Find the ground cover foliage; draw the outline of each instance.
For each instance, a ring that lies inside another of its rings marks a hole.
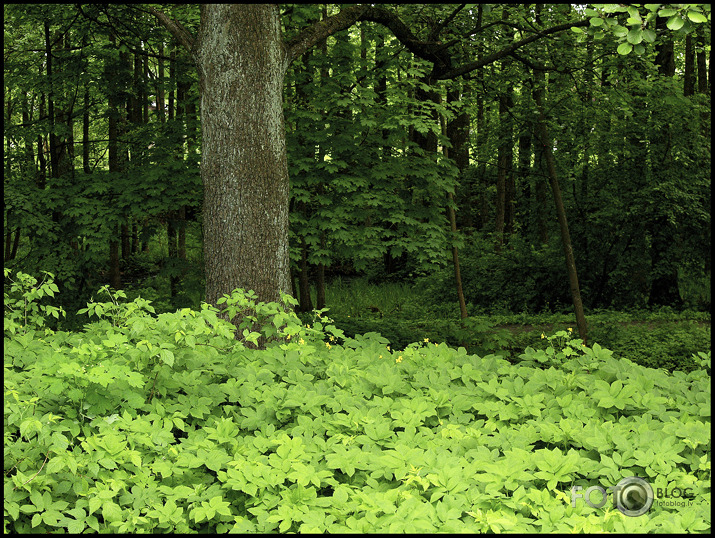
[[[710,352],[696,355],[701,368],[688,373],[645,368],[594,343],[586,348],[566,330],[545,336],[547,350],[525,349],[514,365],[494,354],[476,355],[425,338],[398,350],[376,332],[347,338],[320,310],[306,325],[276,303],[256,303],[254,294],[237,291],[219,305],[228,316],[244,315],[238,331],[211,306],[154,315],[151,303],[140,298],[123,304],[122,293],[104,289],[108,302],[92,301],[84,311],[92,321],[74,333],[45,329],[46,318],[64,315],[40,302],[57,291],[49,275],[42,282],[17,274],[5,291],[4,532],[509,532],[708,532],[710,525]],[[629,519],[608,503],[601,509],[570,499],[571,486],[611,486],[627,476],[644,476],[658,493],[649,514]],[[675,490],[689,498],[672,498]]]

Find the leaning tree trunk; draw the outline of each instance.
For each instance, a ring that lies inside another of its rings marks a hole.
[[[203,226],[206,285],[206,301],[214,305],[220,297],[236,288],[253,289],[261,301],[279,301],[279,291],[290,293],[288,234],[289,181],[285,140],[282,93],[286,61],[277,8],[264,4],[207,4],[201,6],[201,25],[196,49],[201,95],[202,154],[201,173],[204,190]]]
[[[533,91],[533,97],[538,109],[538,114],[536,124],[536,133],[543,150],[547,165],[548,172],[561,232],[569,281],[579,335],[585,345],[587,342],[587,328],[580,291],[574,255],[567,222],[566,215],[557,176],[554,158],[550,146],[550,142],[548,134],[542,96],[543,90],[536,87]]]

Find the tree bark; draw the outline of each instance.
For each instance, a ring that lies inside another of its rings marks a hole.
[[[230,4],[207,4],[201,6],[201,22],[196,49],[196,55],[201,93],[202,153],[201,172],[204,189],[204,255],[206,279],[206,301],[214,305],[220,297],[236,288],[253,289],[261,301],[278,301],[280,292],[290,293],[288,238],[289,187],[282,96],[286,57],[282,42],[278,11],[276,5]]]

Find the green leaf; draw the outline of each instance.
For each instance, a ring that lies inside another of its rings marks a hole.
[[[673,9],[665,8],[667,9],[662,9],[658,12],[658,16],[663,17],[671,17],[676,14],[677,14],[677,10]]]
[[[590,19],[590,24],[593,26],[601,26],[604,24],[604,20],[602,18],[598,17],[595,17]]]
[[[641,42],[643,38],[642,36],[642,32],[641,28],[632,28],[628,33],[626,38],[628,42],[635,45]]]
[[[669,18],[666,24],[669,29],[673,31],[676,31],[682,28],[685,23],[685,21],[680,17],[676,15],[670,18]]]
[[[633,6],[627,6],[627,10],[630,17],[631,18],[640,20],[640,15],[638,10],[637,7]]]
[[[706,23],[707,21],[707,17],[701,13],[693,11],[689,11],[688,16],[691,21],[695,23]]]
[[[159,353],[161,359],[163,363],[164,363],[171,367],[174,363],[174,353],[169,350],[165,349],[161,349]]]
[[[101,507],[103,500],[96,496],[89,499],[89,514],[90,514],[94,513],[97,509]]]
[[[65,467],[64,456],[55,456],[48,461],[46,469],[46,472],[50,475],[60,471]]]
[[[67,523],[67,527],[68,533],[73,534],[80,534],[86,527],[84,520],[69,520]]]
[[[643,40],[647,41],[647,42],[651,43],[655,42],[656,38],[656,33],[652,30],[648,29],[644,29],[646,30],[643,30]]]
[[[633,46],[629,43],[622,43],[617,49],[618,54],[622,55],[626,55],[628,54],[633,50]]]
[[[41,522],[42,524],[42,514],[38,513],[32,517],[31,525],[33,529],[34,527],[38,526]]]
[[[107,521],[114,521],[122,519],[122,512],[121,508],[117,504],[112,501],[106,501],[102,507],[102,514],[103,518]]]

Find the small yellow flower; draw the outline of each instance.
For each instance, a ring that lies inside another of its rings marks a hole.
[[[310,324],[306,324],[306,326],[309,330],[310,327]]]
[[[429,338],[424,338],[424,342],[427,343],[429,342]]]
[[[387,349],[389,351],[390,351],[390,347],[388,344]]]
[[[400,354],[396,360],[396,363],[398,363],[402,361],[403,359],[403,358]]]
[[[301,345],[305,344],[305,342],[303,338],[300,338],[299,343]]]
[[[325,344],[328,349],[331,349],[331,345],[327,342]]]
[[[379,355],[379,358],[381,359],[384,357],[381,355]]]
[[[335,341],[335,337],[331,335],[329,338],[330,341],[333,342]]]
[[[541,337],[542,339],[546,338],[545,334],[543,333],[542,332]]]
[[[573,332],[573,330],[570,326],[568,329],[569,332]]]
[[[289,333],[286,337],[287,340],[290,340],[291,336]]]

